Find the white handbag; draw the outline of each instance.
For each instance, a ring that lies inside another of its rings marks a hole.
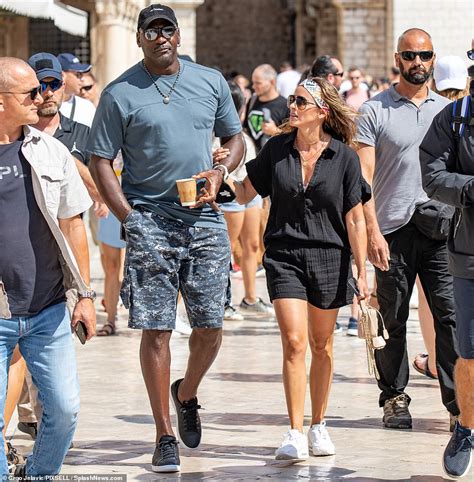
[[[374,351],[385,348],[386,341],[389,337],[388,333],[385,327],[383,319],[379,311],[367,304],[364,300],[359,300],[358,336],[366,342],[367,357],[369,374],[374,374],[378,381],[380,378],[376,365]]]

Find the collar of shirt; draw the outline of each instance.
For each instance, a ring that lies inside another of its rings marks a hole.
[[[73,125],[71,119],[70,119],[59,112],[60,117],[59,130],[61,130],[65,132],[72,132],[73,129],[72,126]]]
[[[299,155],[298,151],[295,145],[295,143],[297,132],[297,128],[295,130],[285,135],[283,143],[286,147],[287,145],[290,152],[293,150]],[[332,135],[330,141],[326,148],[321,154],[321,158],[332,157],[337,151],[337,144]]]
[[[391,96],[395,102],[401,101],[405,102],[409,102],[414,103],[409,99],[407,99],[407,97],[401,95],[395,88],[396,84],[392,84],[389,89],[389,92]],[[431,101],[435,101],[435,99],[433,95],[433,91],[431,90],[427,87],[428,91],[428,94],[421,105],[422,105],[426,102]]]

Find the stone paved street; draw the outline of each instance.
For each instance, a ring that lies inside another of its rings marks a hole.
[[[377,405],[378,392],[375,382],[367,373],[366,355],[363,342],[344,333],[335,336],[335,372],[327,419],[329,430],[338,454],[331,457],[310,458],[307,462],[283,468],[274,461],[273,452],[280,442],[288,424],[280,372],[281,354],[278,328],[275,322],[255,319],[226,323],[222,348],[216,361],[201,387],[198,400],[202,406],[203,440],[199,448],[191,450],[181,446],[181,475],[159,476],[151,472],[150,464],[154,448],[154,425],[140,369],[138,356],[140,333],[126,328],[126,313],[122,309],[118,336],[93,339],[83,347],[77,342],[77,348],[82,394],[82,406],[78,428],[63,469],[64,474],[127,474],[129,480],[157,480],[161,478],[188,480],[243,480],[294,479],[325,480],[350,479],[364,481],[387,480],[408,480],[432,482],[444,480],[441,463],[443,449],[449,437],[447,413],[441,403],[437,383],[413,372],[407,393],[413,398],[411,408],[415,427],[410,431],[384,430],[381,425],[381,411]],[[187,357],[187,337],[172,335],[172,380],[183,375]],[[409,324],[409,345],[410,361],[423,347],[415,310]],[[15,430],[17,421],[14,417],[8,432],[22,452],[32,445],[25,434]],[[93,252],[94,285],[100,293],[102,287],[97,250]],[[242,279],[233,279],[234,302],[240,301],[242,293]],[[259,292],[266,297],[265,279],[258,279]],[[340,314],[340,320],[346,325],[349,311],[346,307]],[[104,315],[99,312],[99,326],[104,320]],[[306,414],[310,415],[310,405],[307,399]]]

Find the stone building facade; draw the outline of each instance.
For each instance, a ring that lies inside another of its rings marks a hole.
[[[283,60],[290,60],[296,65],[311,64],[316,56],[327,53],[339,57],[346,68],[354,64],[375,76],[385,76],[393,63],[393,56],[398,36],[406,29],[417,26],[431,32],[438,55],[453,54],[463,56],[469,47],[474,30],[474,0],[239,0],[206,0],[197,10],[197,60],[205,64],[219,66],[225,73],[234,70],[249,76],[254,66],[266,62],[278,67]]]

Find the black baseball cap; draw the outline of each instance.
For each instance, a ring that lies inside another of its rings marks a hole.
[[[45,78],[50,77],[60,80],[62,80],[62,68],[60,62],[55,55],[48,53],[42,52],[32,55],[28,60],[28,64],[34,69],[36,74],[39,81],[41,81]]]
[[[141,29],[144,30],[148,27],[151,22],[157,19],[163,19],[168,21],[172,24],[177,28],[178,24],[174,11],[169,7],[165,5],[159,4],[152,4],[142,10],[139,15],[138,20],[137,30]]]

